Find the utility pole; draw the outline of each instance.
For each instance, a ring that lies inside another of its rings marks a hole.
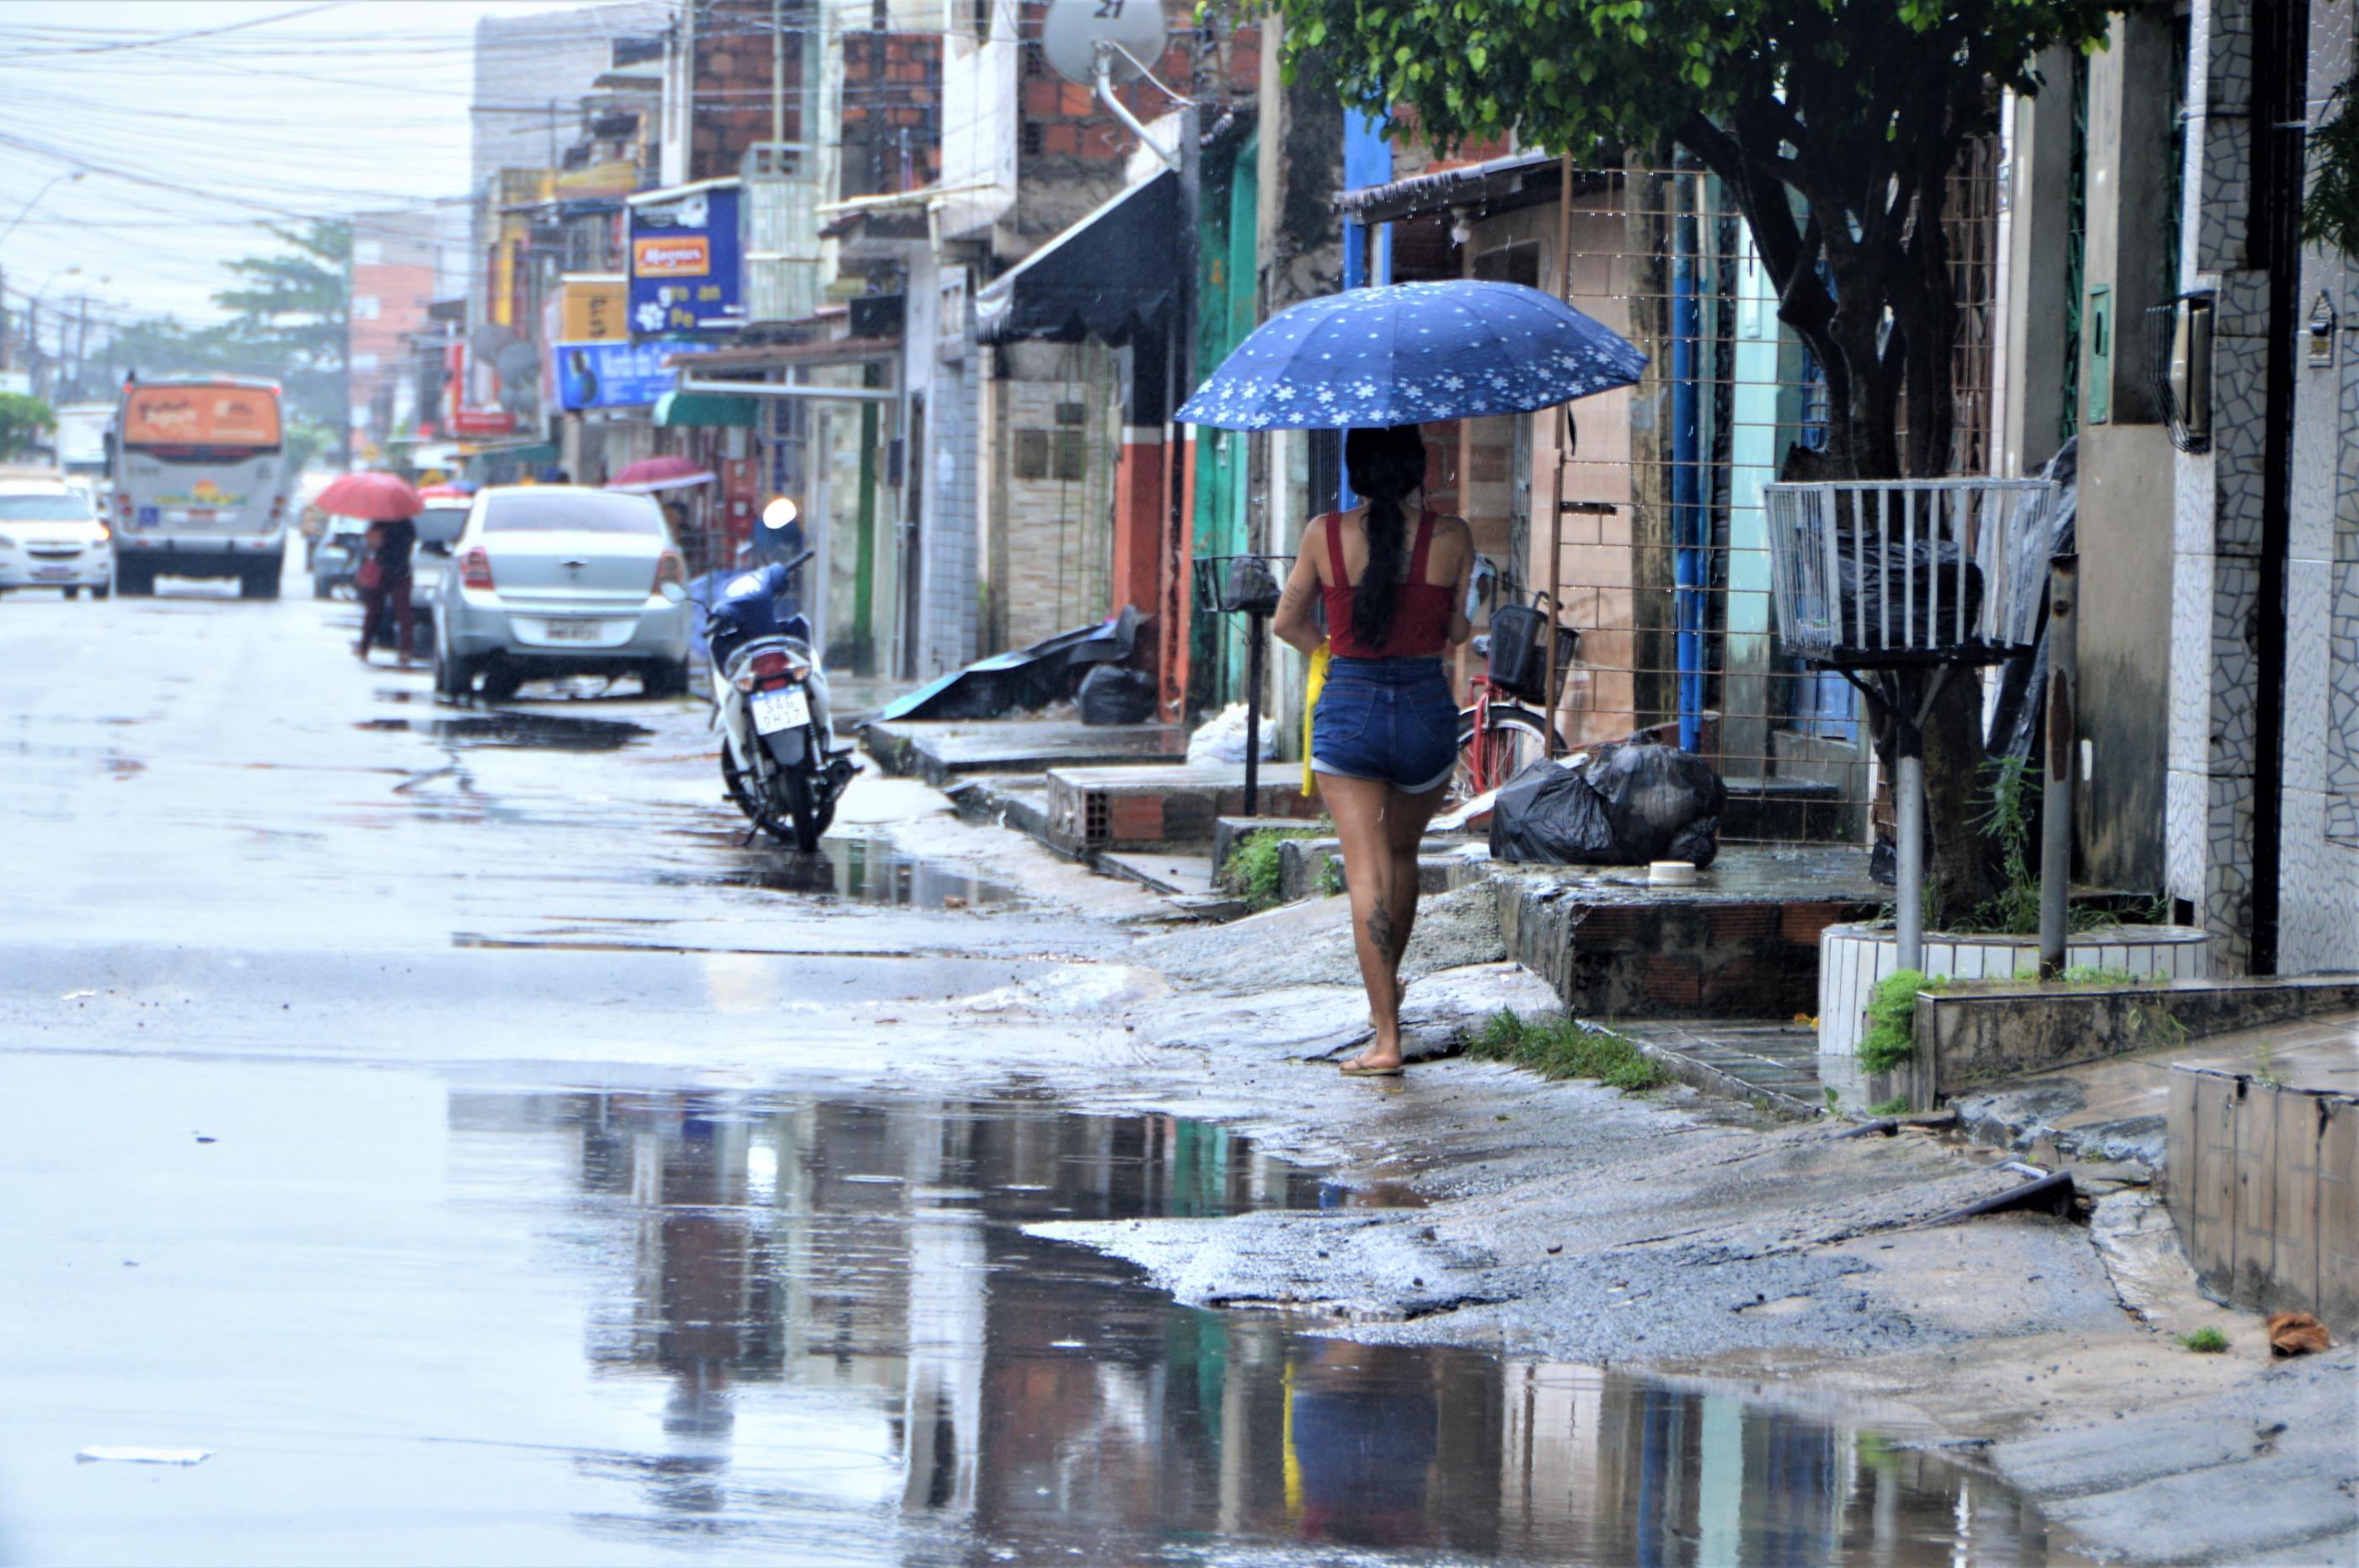
[[[75,391],[78,397],[82,390],[88,339],[90,296],[85,292],[79,299],[79,322],[76,333],[72,377]]]
[[[785,53],[784,0],[772,0],[771,23],[772,43],[771,75],[772,79],[771,125],[770,138],[774,146],[785,142],[785,91],[784,75]],[[774,155],[783,159],[783,153]]]

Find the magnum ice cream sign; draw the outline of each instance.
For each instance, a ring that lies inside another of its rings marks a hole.
[[[739,180],[728,178],[646,192],[629,198],[630,234],[629,323],[635,338],[674,332],[737,329],[744,321]]]

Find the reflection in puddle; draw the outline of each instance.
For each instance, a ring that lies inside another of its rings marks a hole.
[[[659,879],[668,885],[735,887],[896,907],[951,909],[1010,903],[1021,897],[1014,887],[978,877],[959,867],[914,857],[884,840],[828,837],[816,853],[806,856],[788,850],[754,846],[708,873],[669,875]],[[740,839],[732,834],[730,844],[734,849]]]
[[[560,1269],[588,1299],[583,1354],[639,1432],[628,1449],[575,1455],[575,1478],[598,1489],[582,1523],[603,1535],[888,1561],[1335,1561],[1337,1548],[1519,1560],[1764,1563],[2049,1562],[2042,1522],[1998,1484],[1850,1427],[1591,1368],[1508,1361],[1463,1350],[1364,1345],[1304,1334],[1287,1319],[1178,1307],[1124,1262],[1022,1234],[1022,1224],[1051,1217],[1220,1216],[1256,1207],[1340,1207],[1344,1194],[1216,1127],[1169,1117],[1088,1116],[1034,1101],[875,1103],[818,1095],[452,1094],[449,1112],[459,1179],[480,1202],[539,1205],[552,1161],[571,1192],[534,1224],[561,1243]]]
[[[486,713],[419,721],[398,717],[383,717],[357,722],[353,727],[366,731],[422,734],[454,745],[588,752],[617,750],[652,733],[647,727],[623,721],[520,711],[496,710]]]

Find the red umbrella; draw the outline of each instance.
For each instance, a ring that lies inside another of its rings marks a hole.
[[[379,472],[360,472],[341,476],[323,488],[313,503],[326,513],[372,522],[382,522],[415,517],[425,506],[418,490],[395,474]]]
[[[716,474],[690,458],[674,455],[660,455],[629,463],[611,478],[606,488],[637,495],[714,482]]]

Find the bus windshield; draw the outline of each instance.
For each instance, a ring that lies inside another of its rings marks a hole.
[[[278,449],[282,439],[278,396],[272,388],[211,385],[164,385],[136,386],[125,392],[120,428],[121,443],[129,450],[219,452],[228,457],[243,457]]]

